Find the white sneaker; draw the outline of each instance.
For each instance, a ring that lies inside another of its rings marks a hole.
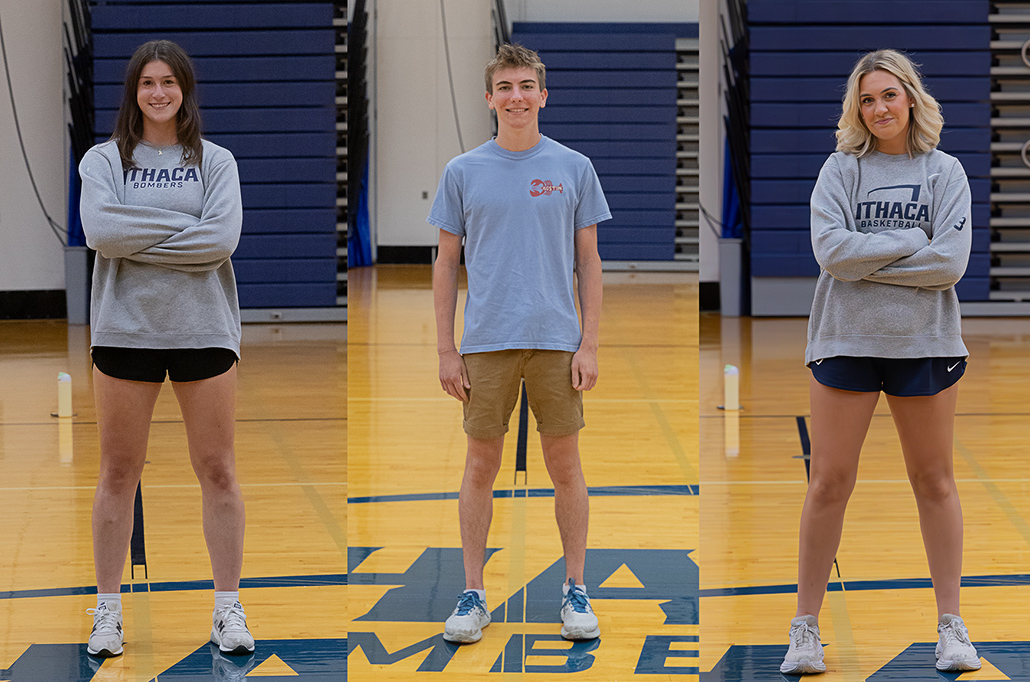
[[[789,633],[790,643],[788,651],[780,668],[781,673],[798,674],[811,674],[825,672],[824,654],[820,639],[820,633],[817,623],[817,618],[811,614],[792,619]]]
[[[943,671],[969,671],[981,669],[981,662],[975,648],[970,641],[967,629],[961,617],[948,614],[943,614],[938,625],[939,640],[935,651],[937,660],[936,669]]]
[[[254,651],[255,645],[254,640],[246,625],[246,617],[242,606],[238,600],[230,606],[217,609],[213,612],[213,625],[210,640],[219,646],[220,651],[231,654],[246,654]]]
[[[465,591],[461,596],[456,607],[445,623],[445,629],[443,637],[446,641],[461,643],[473,643],[479,641],[482,637],[482,629],[488,626],[492,620],[485,601],[481,599],[476,592]]]
[[[569,578],[568,589],[564,597],[560,613],[563,624],[560,635],[567,640],[586,640],[598,638],[600,633],[598,620],[591,607],[589,598],[582,585],[576,585],[573,578]]]
[[[93,615],[94,621],[92,630],[88,640],[87,651],[90,655],[108,657],[120,655],[123,650],[122,612],[108,609],[106,603],[101,603],[96,609],[87,609],[87,613]]]

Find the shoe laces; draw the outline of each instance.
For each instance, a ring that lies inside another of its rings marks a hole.
[[[953,620],[946,624],[939,624],[938,631],[944,639],[946,646],[956,642],[963,645],[970,644],[968,637],[964,630],[957,621]]]
[[[818,640],[818,636],[815,629],[809,626],[805,621],[792,627],[790,633],[796,647],[801,647],[811,643],[814,647],[814,642]]]
[[[572,585],[565,596],[565,604],[570,605],[575,612],[580,613],[588,613],[589,609],[589,599],[585,593],[576,589]]]
[[[94,632],[115,631],[116,633],[119,623],[119,617],[120,613],[109,609],[105,606],[95,608],[89,608],[86,612],[94,617]]]
[[[229,631],[246,629],[246,618],[242,606],[237,603],[219,610],[218,617],[222,624],[222,630],[227,630]]]
[[[481,606],[481,601],[476,593],[472,592],[464,592],[459,599],[455,614],[459,616],[465,616],[470,614],[472,610]]]

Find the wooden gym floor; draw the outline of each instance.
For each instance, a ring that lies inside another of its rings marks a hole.
[[[564,576],[559,539],[553,516],[553,495],[531,423],[526,474],[514,475],[517,413],[513,418],[497,483],[486,573],[487,600],[495,618],[479,643],[460,647],[442,641],[443,623],[464,586],[456,499],[466,455],[460,403],[444,394],[439,385],[429,266],[381,267],[349,270],[349,492],[349,680],[515,680],[581,679],[609,682],[628,679],[697,679],[697,421],[697,274],[605,274],[599,385],[584,397],[587,424],[579,440],[592,503],[586,581],[603,630],[599,641],[572,644],[559,637],[560,586]]]
[[[241,598],[258,645],[254,656],[223,658],[207,644],[213,603],[210,568],[202,534],[200,491],[189,465],[181,418],[170,387],[164,386],[155,414],[143,484],[146,564],[124,574],[125,654],[103,661],[87,656],[84,647],[93,621],[85,609],[95,606],[90,515],[99,457],[86,328],[55,322],[0,322],[0,494],[4,511],[0,528],[0,678],[22,682],[159,681],[243,680],[344,680],[346,660],[345,584],[346,510],[346,327],[342,325],[244,325],[237,416],[237,467],[248,512]],[[56,419],[58,371],[72,376],[74,418]]]
[[[1030,680],[1030,628],[1025,617],[1030,604],[1030,460],[1027,455],[1030,327],[1025,320],[965,319],[963,336],[970,353],[968,369],[960,384],[954,460],[964,514],[963,616],[984,663],[978,673],[938,674],[934,668],[936,612],[914,503],[887,403],[881,398],[864,446],[856,488],[849,504],[840,551],[820,618],[828,672],[814,679],[825,681],[946,680]],[[803,364],[807,319],[731,319],[703,313],[700,319],[701,371],[700,416],[702,505],[701,510],[701,606],[703,614],[700,665],[703,680],[755,681],[798,679],[778,673],[796,600],[797,534],[806,485],[797,417],[808,417],[808,371]],[[740,367],[742,410],[736,423],[716,406],[723,404],[722,370],[727,363]],[[734,432],[740,445],[734,452]]]

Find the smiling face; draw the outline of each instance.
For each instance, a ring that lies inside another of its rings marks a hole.
[[[538,110],[546,105],[547,89],[540,89],[536,71],[528,67],[500,69],[493,74],[492,92],[485,93],[489,108],[497,111],[499,135],[503,127],[513,132],[523,131],[536,133]]]
[[[149,140],[155,137],[154,133],[174,132],[177,121],[177,116],[183,100],[182,90],[170,67],[162,61],[152,61],[143,68],[137,85],[137,102],[143,115],[144,138]]]
[[[877,139],[877,150],[889,154],[901,154],[907,152],[907,134],[913,101],[908,95],[899,79],[889,72],[877,70],[862,76],[859,86],[859,103],[862,119],[868,129]]]

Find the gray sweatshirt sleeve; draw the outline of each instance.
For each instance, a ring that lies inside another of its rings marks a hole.
[[[937,182],[943,186],[943,192],[936,193],[932,221],[932,237],[929,244],[912,255],[900,259],[865,277],[869,281],[939,290],[947,289],[955,285],[965,272],[971,248],[972,233],[971,216],[971,196],[967,178],[961,165],[956,159],[949,170],[943,171]]]
[[[835,157],[831,156],[820,171],[811,199],[811,235],[814,254],[819,265],[838,281],[858,281],[901,258],[915,254],[930,242],[921,228],[890,230],[877,233],[864,233],[856,230],[850,208],[850,199],[843,173]]]
[[[80,214],[87,245],[107,258],[124,258],[160,243],[177,233],[197,219],[177,212],[145,207],[123,205],[115,191],[116,172],[108,158],[96,150],[90,150],[84,155],[79,167],[82,186],[80,205]]]
[[[234,159],[230,157],[216,163],[205,179],[204,206],[199,222],[191,216],[193,223],[162,241],[128,256],[131,260],[158,265],[184,271],[203,271],[217,269],[230,257],[237,247],[242,227],[242,204],[237,165]]]

